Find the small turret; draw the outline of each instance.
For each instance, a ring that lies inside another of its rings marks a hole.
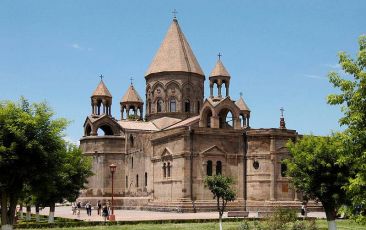
[[[250,127],[249,124],[250,114],[250,110],[249,108],[242,97],[242,93],[240,93],[240,99],[235,102],[236,106],[240,109],[240,115],[243,122],[243,123],[242,127],[247,128],[245,127]]]
[[[121,106],[121,119],[131,119],[135,120],[137,119],[142,120],[143,118],[143,105],[144,105],[143,101],[135,89],[131,81],[131,84],[128,89],[127,91],[121,100],[120,104]],[[130,114],[130,110],[132,110],[134,114]],[[124,117],[124,112],[126,115],[126,117]]]
[[[284,109],[282,106],[280,110],[281,111],[280,124],[280,129],[286,129],[286,127],[285,120],[283,115],[284,111]]]
[[[220,98],[222,97],[221,90],[223,84],[225,84],[226,92],[226,97],[230,96],[229,95],[230,75],[224,66],[221,60],[220,61],[221,55],[219,52],[218,56],[219,58],[214,68],[211,73],[209,78],[210,84],[210,95],[211,99],[213,96],[214,98],[213,91],[214,84],[216,84],[218,89],[218,95],[216,95]]]
[[[96,115],[97,116],[101,115],[106,114],[111,117],[112,94],[111,96],[111,94],[104,83],[102,79],[104,75],[100,75],[101,80],[91,97],[92,115]]]

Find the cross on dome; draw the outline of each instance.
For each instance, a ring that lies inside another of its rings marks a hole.
[[[99,75],[101,76],[99,76],[101,80],[105,77],[101,74]]]
[[[174,20],[175,18],[176,20],[176,14],[177,16],[178,12],[175,8],[172,12]]]
[[[134,80],[132,76],[130,77],[131,85],[133,85],[133,80]]]
[[[283,117],[284,111],[285,111],[283,107],[280,108],[281,113],[281,117]]]

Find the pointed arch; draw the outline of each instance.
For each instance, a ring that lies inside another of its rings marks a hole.
[[[200,117],[200,121],[201,127],[208,127],[210,128],[212,126],[211,121],[211,117],[213,116],[214,112],[212,108],[208,106],[205,106],[202,110]]]

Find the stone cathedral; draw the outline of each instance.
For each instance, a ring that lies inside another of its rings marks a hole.
[[[251,111],[242,97],[236,99],[230,96],[230,85],[234,79],[219,58],[208,78],[210,97],[204,98],[205,81],[206,77],[175,17],[162,43],[145,74],[146,86],[144,101],[131,83],[119,103],[120,117],[116,118],[111,116],[112,95],[102,79],[91,96],[91,113],[86,119],[84,125],[84,135],[80,140],[80,145],[84,154],[92,159],[92,168],[94,175],[89,178],[87,188],[81,192],[80,201],[111,200],[111,174],[108,166],[113,163],[117,166],[114,176],[114,205],[119,208],[185,212],[194,212],[216,210],[216,204],[210,191],[203,184],[205,176],[219,174],[230,176],[234,179],[237,199],[227,205],[229,210],[268,210],[276,206],[299,207],[301,198],[290,185],[285,175],[286,166],[280,162],[289,155],[285,145],[288,140],[297,138],[298,132],[286,128],[283,116],[280,116],[279,128],[250,128]]]

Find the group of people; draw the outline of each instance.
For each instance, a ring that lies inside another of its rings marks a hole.
[[[109,199],[102,207],[102,204],[100,200],[98,200],[96,205],[94,209],[98,210],[97,211],[97,215],[99,216],[103,216],[104,217],[104,221],[106,221],[110,215],[111,211]],[[75,215],[80,216],[80,211],[82,207],[82,205],[80,201],[75,203],[72,203],[72,214]],[[88,201],[87,201],[84,207],[88,216],[91,216],[92,214],[92,206],[90,202]]]

